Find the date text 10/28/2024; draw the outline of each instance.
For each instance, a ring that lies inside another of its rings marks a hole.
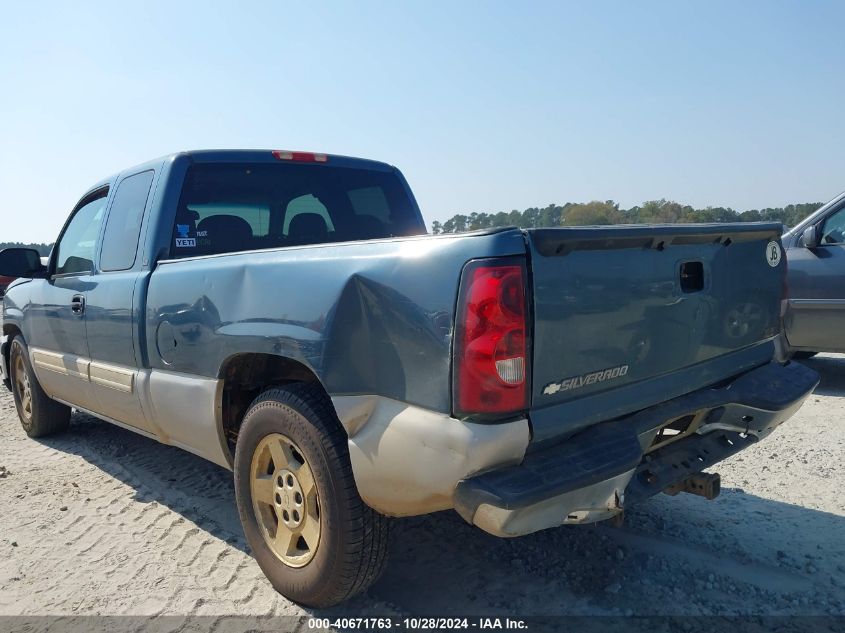
[[[404,617],[381,617],[377,618],[308,618],[308,629],[324,630],[332,628],[346,630],[444,630],[448,629],[463,630],[527,630],[528,626],[525,620],[513,618],[484,617],[476,618]]]

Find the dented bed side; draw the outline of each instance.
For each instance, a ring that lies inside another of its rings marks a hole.
[[[240,354],[261,353],[284,357],[299,362],[316,375],[330,395],[379,395],[441,413],[449,413],[451,405],[449,379],[453,314],[461,268],[471,258],[524,254],[525,247],[522,233],[516,229],[468,236],[417,237],[296,247],[161,262],[151,277],[147,297],[146,345],[152,369],[215,378],[228,359]]]

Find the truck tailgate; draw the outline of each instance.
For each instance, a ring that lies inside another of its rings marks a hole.
[[[629,413],[726,379],[773,358],[773,338],[780,329],[780,305],[786,265],[780,244],[781,224],[772,223],[738,223],[734,224],[589,227],[527,230],[534,321],[531,417],[535,443],[566,435],[591,424]]]

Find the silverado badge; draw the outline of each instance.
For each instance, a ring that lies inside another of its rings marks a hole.
[[[627,364],[619,366],[564,379],[558,382],[553,382],[546,385],[543,390],[543,394],[550,395],[560,392],[579,388],[599,382],[618,378],[626,375],[629,368]]]

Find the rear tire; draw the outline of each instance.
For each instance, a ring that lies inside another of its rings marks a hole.
[[[17,336],[12,340],[9,359],[9,373],[16,409],[23,428],[28,436],[34,438],[43,437],[63,431],[68,428],[71,414],[71,408],[52,399],[43,391],[34,373],[29,359],[28,350],[22,336]]]
[[[313,607],[327,607],[341,602],[369,587],[384,570],[388,546],[389,520],[368,507],[359,496],[352,472],[346,435],[330,402],[318,385],[299,383],[282,388],[272,388],[265,391],[252,403],[239,430],[234,462],[235,487],[238,510],[247,540],[260,567],[278,592],[299,603]]]

